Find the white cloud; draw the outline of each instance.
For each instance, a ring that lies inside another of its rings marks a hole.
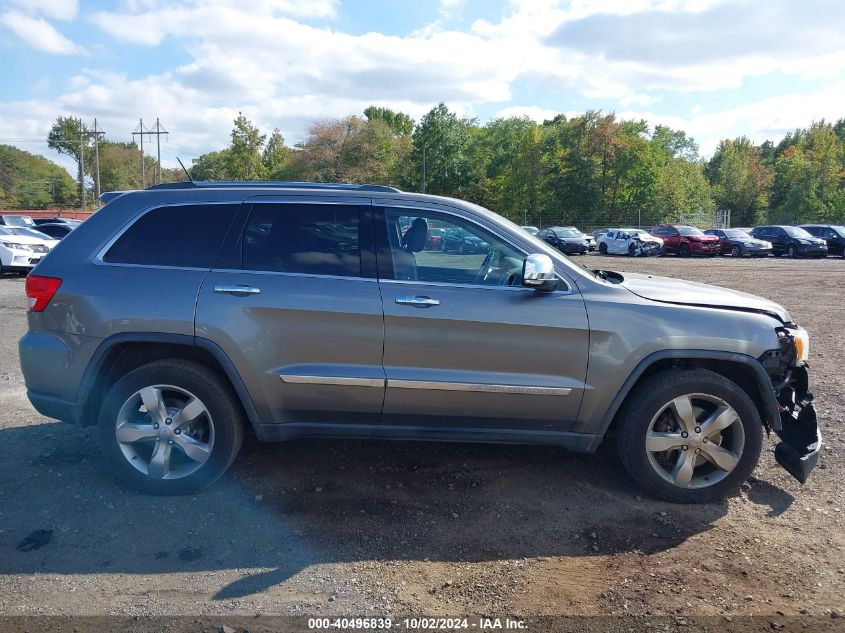
[[[63,20],[71,20],[76,17],[78,10],[78,0],[12,0],[12,4],[16,5],[24,11],[30,14],[40,14],[46,17]]]
[[[83,50],[56,30],[52,25],[43,19],[30,17],[18,11],[10,10],[0,15],[0,23],[10,30],[18,37],[34,49],[47,53],[67,55],[84,52]]]

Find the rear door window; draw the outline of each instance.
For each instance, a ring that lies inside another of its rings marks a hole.
[[[194,204],[166,206],[153,209],[144,214],[117,239],[102,258],[104,262],[112,263],[189,268],[211,268],[221,247],[222,242],[238,208],[239,204]]]
[[[310,204],[277,204],[263,203],[254,205],[241,239],[242,268],[247,270],[357,277],[362,276],[360,239],[361,219],[360,207],[352,205]]]

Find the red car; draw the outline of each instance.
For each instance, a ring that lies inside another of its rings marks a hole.
[[[665,253],[676,253],[681,257],[688,257],[692,255],[715,256],[720,253],[719,240],[715,235],[708,235],[692,225],[678,225],[661,225],[651,229],[651,234],[662,239],[664,243],[663,248]]]

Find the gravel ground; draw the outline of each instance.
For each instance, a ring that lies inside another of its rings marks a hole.
[[[751,292],[782,303],[811,334],[811,378],[825,441],[819,468],[803,488],[775,464],[770,440],[754,476],[737,496],[720,503],[681,507],[641,497],[607,448],[594,455],[575,455],[555,448],[350,441],[299,441],[268,446],[248,441],[231,472],[208,491],[193,497],[153,499],[117,486],[100,461],[94,434],[41,418],[26,401],[15,342],[26,329],[22,278],[0,279],[0,529],[0,615],[93,615],[418,614],[614,614],[739,617],[744,615],[836,617],[845,610],[844,494],[845,344],[843,329],[845,261],[628,259],[592,255],[580,260],[595,267],[689,278]],[[17,545],[35,530],[53,530],[46,545],[20,552]]]

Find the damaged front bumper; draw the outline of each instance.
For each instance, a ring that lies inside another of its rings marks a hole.
[[[808,389],[808,374],[806,364],[796,367],[790,367],[787,371],[786,383],[778,390],[777,397],[780,416],[780,428],[776,432],[781,441],[775,448],[775,460],[803,485],[817,464],[822,442],[812,395]]]
[[[809,338],[804,330],[791,323],[778,329],[780,348],[767,353],[760,359],[768,373],[773,385],[777,408],[777,416],[769,420],[769,430],[774,431],[781,441],[775,448],[775,460],[801,483],[805,482],[817,464],[822,442],[817,416],[809,386],[808,366],[805,360],[808,354]]]

